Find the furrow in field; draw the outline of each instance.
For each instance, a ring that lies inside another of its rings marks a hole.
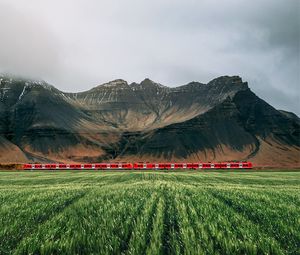
[[[175,199],[174,195],[176,191],[170,184],[165,186],[163,190],[163,195],[165,203],[165,205],[164,220],[163,218],[164,225],[162,243],[162,253],[165,254],[182,254],[183,252],[183,245],[182,241],[180,237],[180,229],[178,219],[178,212],[176,209]]]
[[[228,206],[251,221],[260,228],[260,230],[278,241],[286,253],[295,254],[300,250],[300,211],[299,207],[290,205],[282,206],[278,200],[266,196],[266,194],[261,194],[253,192],[248,192],[228,191],[222,190],[220,191],[212,191],[212,193],[215,197]]]
[[[178,213],[178,219],[179,229],[180,236],[182,241],[184,254],[203,254],[204,252],[199,245],[201,243],[197,241],[197,239],[191,220],[188,216],[189,205],[188,200],[184,193],[184,192],[183,188],[176,193],[175,198],[175,203],[176,209]]]
[[[83,191],[76,190],[76,191],[67,191],[46,192],[39,194],[33,194],[21,201],[22,197],[20,199],[17,203],[8,208],[1,208],[0,211],[1,224],[0,229],[0,254],[10,254],[15,246],[25,237],[29,235],[33,232],[42,224],[50,219],[56,214],[62,211],[84,195]]]
[[[146,203],[144,209],[137,218],[134,223],[130,241],[129,242],[128,249],[126,252],[129,254],[135,254],[137,255],[146,253],[147,246],[149,242],[153,226],[153,217],[156,210],[156,205],[158,200],[158,196],[157,192],[154,192]]]
[[[126,241],[133,227],[134,220],[151,194],[147,191],[140,193],[135,189],[125,189],[121,191],[118,189],[102,187],[103,189],[96,189],[91,192],[82,200],[65,210],[63,214],[58,215],[38,229],[34,234],[23,241],[16,250],[15,254],[38,254],[42,253],[51,254],[119,254],[124,247],[123,240]]]
[[[194,235],[194,239],[192,240],[192,244],[193,250],[198,250],[197,254],[209,254],[214,252],[213,244],[209,238],[209,234],[207,230],[204,227],[205,225],[203,221],[203,217],[199,218],[198,216],[198,212],[194,203],[191,199],[187,199],[192,195],[189,191],[187,194],[186,192],[186,198],[185,197],[187,211],[186,212],[186,217],[188,218],[190,226],[193,228]],[[198,194],[196,195],[201,196],[202,190],[201,191],[199,190]],[[205,204],[201,205],[205,207]]]
[[[259,230],[259,228],[250,221],[232,210],[204,190],[199,194],[194,191],[188,191],[187,194],[190,199],[190,203],[194,205],[196,216],[194,227],[196,236],[200,236],[199,241],[206,254],[284,254],[276,240],[263,234]]]
[[[163,224],[163,219],[165,207],[163,197],[160,197],[158,202],[157,205],[157,210],[155,216],[154,214],[153,223],[153,227],[151,235],[151,239],[148,248],[147,246],[146,254],[148,255],[157,254],[162,254],[162,238],[164,225]]]

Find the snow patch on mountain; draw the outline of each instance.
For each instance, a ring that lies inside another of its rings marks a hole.
[[[23,96],[26,89],[28,85],[28,83],[26,82],[20,95],[19,94],[19,99],[17,100],[21,100],[21,99]]]

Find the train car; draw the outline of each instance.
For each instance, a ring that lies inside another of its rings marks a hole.
[[[165,163],[159,163],[158,165],[159,169],[165,169],[165,165],[166,167]]]
[[[93,164],[84,164],[84,169],[93,169]]]
[[[154,169],[158,168],[158,164],[154,163],[147,163],[146,165],[147,169]]]
[[[239,168],[239,163],[237,162],[231,162],[230,164],[230,168],[233,169]]]
[[[132,169],[133,169],[133,164],[131,163],[121,163],[121,168],[124,169],[129,169],[127,170]]]
[[[183,167],[183,163],[174,163],[174,169],[182,169]]]
[[[210,169],[211,168],[211,164],[209,163],[202,163],[202,169]]]
[[[222,163],[221,164],[221,169],[230,169],[230,163],[224,162]]]
[[[219,169],[221,168],[221,163],[215,163],[214,166],[214,168]]]
[[[173,164],[169,163],[164,163],[164,165],[163,169],[170,170],[171,169],[171,165]]]
[[[118,170],[127,169],[133,169],[133,164],[131,163],[123,162],[121,163],[116,162],[112,163],[104,163],[92,164],[92,169],[99,169],[106,170],[113,169],[115,170],[120,169]]]
[[[144,170],[142,169],[147,170],[147,169],[150,170],[161,169],[165,169],[165,163],[148,163],[150,162],[145,163],[139,162],[137,162],[133,164],[133,169],[138,170]]]
[[[42,169],[42,164],[35,164],[35,169]]]
[[[24,170],[27,170],[32,169],[32,164],[24,164],[23,167]]]
[[[158,169],[162,170],[175,169],[175,164],[173,163],[148,163],[150,162],[144,163],[138,162],[133,164],[133,169],[140,170],[145,169],[143,170],[150,169],[154,169],[152,170]]]
[[[231,163],[230,164],[230,168],[233,169],[239,169],[248,168],[251,166],[248,166],[248,162],[233,162]]]
[[[81,164],[70,164],[70,169],[75,169],[73,170],[81,169]]]
[[[103,169],[106,169],[107,167],[107,163],[96,163],[95,165],[95,169],[99,169],[97,170],[101,169],[99,170]]]
[[[253,167],[252,163],[250,162],[243,162],[242,165],[244,169],[252,169]]]
[[[137,170],[145,168],[144,167],[144,165],[146,170],[146,164],[142,163],[134,163],[133,165],[133,169]]]

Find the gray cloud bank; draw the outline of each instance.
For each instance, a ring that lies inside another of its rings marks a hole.
[[[0,71],[25,76],[44,79],[65,91],[82,91],[104,82],[118,78],[122,78],[130,82],[139,81],[147,77],[169,86],[181,85],[191,81],[207,82],[220,75],[239,75],[249,82],[249,86],[261,97],[277,108],[292,111],[300,115],[300,7],[300,0],[260,0],[255,1],[237,0],[220,1],[214,0],[154,0],[150,1],[142,0],[51,0],[0,0]]]

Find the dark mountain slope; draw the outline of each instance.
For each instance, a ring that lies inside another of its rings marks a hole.
[[[237,108],[240,113],[240,119],[245,129],[249,132],[259,137],[264,140],[271,138],[282,144],[293,146],[300,147],[300,119],[295,115],[291,117],[288,115],[277,110],[259,98],[252,92],[248,88],[248,90],[238,92],[235,96],[233,100]]]
[[[298,164],[300,159],[296,156],[300,154],[300,123],[299,119],[290,118],[257,97],[254,93],[247,89],[239,92],[232,98],[229,97],[223,102],[207,112],[192,119],[181,123],[171,125],[148,132],[135,133],[132,135],[129,133],[125,134],[120,145],[120,158],[137,156],[147,158],[157,158],[169,160],[180,159],[189,159],[191,155],[196,155],[199,160],[216,160],[223,158],[230,160],[240,159],[238,160],[254,159],[262,146],[274,147],[273,150],[281,150],[282,156],[270,160],[266,158],[264,159],[270,163],[280,165],[281,161],[285,154],[290,154],[291,160],[294,164]]]
[[[213,151],[224,146],[231,148],[232,150],[243,151],[249,144],[255,151],[256,138],[250,133],[244,130],[243,126],[241,125],[239,113],[235,105],[229,97],[221,104],[207,112],[190,120],[180,123],[174,124],[148,132],[142,133],[138,136],[135,134],[135,138],[133,142],[129,134],[124,135],[124,139],[129,141],[129,145],[124,141],[121,142],[127,149],[123,151],[123,156],[127,154],[132,155],[147,155],[154,157],[170,159],[177,158],[188,158],[191,154],[201,152],[205,155],[207,151]]]
[[[40,157],[51,157],[51,154],[58,155],[69,149],[73,149],[77,146],[91,149],[92,151],[99,150],[98,140],[95,140],[95,136],[91,139],[86,135],[81,135],[93,130],[98,130],[100,127],[105,132],[104,126],[100,123],[93,120],[65,100],[65,96],[60,91],[49,85],[43,82],[27,81],[20,79],[8,79],[2,78],[0,86],[0,91],[3,91],[0,95],[1,100],[0,115],[1,122],[0,126],[1,136],[11,143],[19,147],[26,155]]]
[[[19,162],[26,162],[28,159],[22,150],[17,146],[6,139],[5,137],[1,136],[0,137],[0,162],[4,163]]]

